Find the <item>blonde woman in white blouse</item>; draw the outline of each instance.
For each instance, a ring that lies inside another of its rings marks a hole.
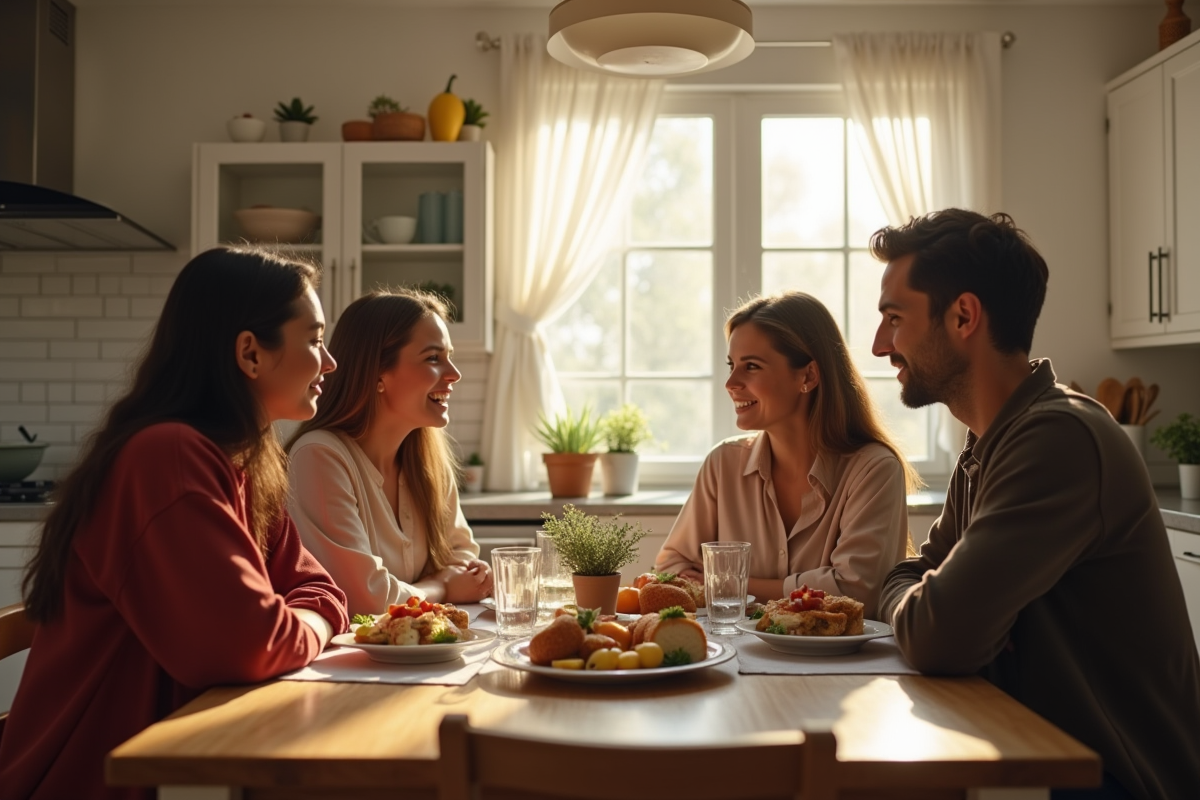
[[[726,385],[740,429],[755,432],[720,442],[706,458],[691,493],[656,560],[655,568],[703,580],[701,544],[707,541],[751,541],[750,592],[762,601],[786,596],[802,584],[862,601],[869,619],[876,611],[884,577],[909,551],[906,492],[917,484],[916,475],[882,426],[832,315],[815,297],[799,292],[785,292],[751,300],[733,312],[725,324],[730,372]]]
[[[327,376],[315,418],[302,424],[289,443],[291,494],[288,507],[304,543],[347,595],[350,613],[378,613],[413,596],[432,602],[474,602],[490,594],[493,580],[459,506],[456,468],[444,429],[449,420],[449,399],[461,374],[452,363],[447,306],[435,295],[414,290],[374,291],[346,307],[327,346],[339,364],[336,380]]]

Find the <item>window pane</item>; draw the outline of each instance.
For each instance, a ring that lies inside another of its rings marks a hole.
[[[656,122],[645,165],[633,202],[630,226],[632,242],[645,244],[706,245],[712,243],[713,207],[713,120],[708,117],[660,117]]]
[[[642,408],[648,418],[655,440],[644,448],[644,452],[680,456],[705,454],[712,446],[712,415],[711,382],[706,380],[637,380],[629,383],[629,399]]]
[[[929,421],[933,416],[924,409],[915,411],[904,406],[900,399],[900,385],[894,376],[887,378],[866,379],[867,387],[885,426],[910,460],[926,460],[930,458],[929,445]]]
[[[564,397],[569,408],[577,415],[587,406],[591,407],[594,420],[620,405],[620,383],[616,380],[563,379],[561,383]]]
[[[886,216],[859,146],[853,138],[848,144],[848,174],[849,246],[857,248],[869,247],[869,238],[874,232],[888,224]]]
[[[550,354],[558,371],[566,373],[576,372],[613,374],[619,372],[621,344],[620,334],[621,320],[620,259],[615,253],[606,262],[593,282],[572,307],[546,329],[546,337]]]
[[[763,252],[762,277],[762,290],[764,294],[782,290],[797,290],[813,295],[825,304],[840,328],[845,329],[844,310],[845,302],[843,252]]]
[[[872,343],[881,318],[878,309],[884,265],[865,252],[859,251],[850,253],[849,305],[847,338],[851,356],[858,369],[863,372],[881,371],[894,377],[894,372],[887,358],[877,358],[871,354]]]
[[[841,247],[844,243],[844,121],[839,118],[763,118],[762,123],[762,246],[767,247]]]
[[[631,373],[684,373],[710,375],[712,368],[712,332],[713,328],[712,261],[711,251],[632,251],[626,258],[627,274],[628,312],[627,371]]]

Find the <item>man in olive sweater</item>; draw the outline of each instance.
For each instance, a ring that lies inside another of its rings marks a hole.
[[[900,368],[901,399],[911,408],[941,401],[970,430],[949,486],[945,505],[918,557],[899,563],[885,581],[880,605],[907,660],[923,673],[945,675],[979,674],[1102,755],[1105,785],[1095,790],[1055,791],[1055,798],[1200,798],[1200,662],[1160,512],[1142,459],[1103,406],[1056,383],[1049,360],[1029,360],[1034,327],[1044,299],[1048,272],[1045,262],[1007,215],[989,217],[952,208],[876,232],[871,252],[886,264],[879,307],[882,317],[872,351]]]

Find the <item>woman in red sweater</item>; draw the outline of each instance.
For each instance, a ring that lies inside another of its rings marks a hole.
[[[274,420],[312,418],[324,374],[336,368],[323,343],[324,318],[315,291],[316,273],[311,267],[251,250],[215,249],[198,256],[181,269],[129,390],[113,406],[85,447],[79,465],[61,484],[23,583],[26,611],[38,628],[0,745],[0,799],[149,797],[152,791],[107,788],[103,776],[106,753],[214,685],[258,682],[308,664],[347,623],[344,595],[303,546],[283,507],[287,491],[285,458],[270,427]]]

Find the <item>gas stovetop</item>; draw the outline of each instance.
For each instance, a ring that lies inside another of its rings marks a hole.
[[[0,483],[0,504],[7,503],[44,503],[49,501],[55,485],[55,481],[23,481],[11,483]]]

